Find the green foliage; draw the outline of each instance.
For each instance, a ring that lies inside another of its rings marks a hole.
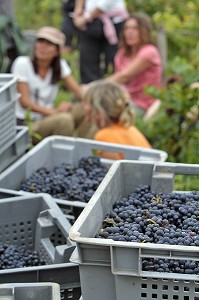
[[[151,142],[154,148],[165,150],[169,155],[168,161],[187,163],[199,163],[199,125],[198,118],[190,118],[187,114],[192,108],[194,106],[199,108],[199,90],[191,88],[190,84],[197,79],[199,81],[199,75],[194,66],[186,62],[186,60],[177,57],[170,66],[170,70],[172,70],[173,77],[169,79],[167,84],[163,88],[159,89],[152,87],[146,87],[146,92],[161,100],[162,103],[159,112],[146,124],[139,121],[138,127],[144,132]]]
[[[16,19],[17,21],[23,29],[37,29],[42,26],[49,25],[54,26],[59,28],[62,16],[61,13],[61,1],[39,0],[31,0],[27,1],[23,0],[15,0],[14,2],[16,15]]]

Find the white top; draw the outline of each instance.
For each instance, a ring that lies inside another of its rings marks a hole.
[[[50,69],[43,80],[39,75],[35,73],[30,57],[26,56],[21,56],[16,59],[12,65],[11,72],[18,77],[20,82],[24,82],[28,83],[30,91],[30,96],[31,100],[38,103],[38,104],[47,108],[52,108],[56,97],[58,93],[58,84],[51,84],[52,70]],[[63,79],[71,74],[71,70],[66,61],[62,59],[60,60],[61,66],[61,78]],[[16,117],[23,120],[25,119],[26,109],[22,107],[19,100],[18,100],[16,104]],[[35,112],[31,112],[31,120],[39,120],[43,118],[42,114]]]
[[[98,8],[105,13],[107,12],[111,12],[115,10],[122,9],[126,8],[125,1],[123,0],[86,0],[85,3],[85,11],[88,12],[92,11],[97,8]],[[122,21],[124,19],[118,19],[120,18],[117,17],[113,18],[113,23],[117,23]]]

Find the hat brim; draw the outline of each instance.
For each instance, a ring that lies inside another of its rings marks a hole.
[[[36,39],[44,39],[60,47],[64,46],[59,42],[61,41],[59,41],[50,35],[46,33],[41,33],[43,34],[38,34],[36,37]]]

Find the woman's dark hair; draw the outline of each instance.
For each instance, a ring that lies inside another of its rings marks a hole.
[[[57,55],[59,56],[57,56],[52,60],[51,65],[52,71],[52,75],[51,84],[56,84],[61,78],[61,71],[60,58],[60,54]],[[36,59],[35,54],[32,59],[32,62],[35,73],[37,74],[38,72],[37,57]],[[57,44],[56,46],[59,48],[59,47]]]
[[[152,44],[152,22],[150,17],[144,13],[140,12],[132,14],[124,21],[123,28],[121,34],[120,44],[120,48],[124,49],[126,55],[128,55],[132,54],[132,48],[127,45],[125,41],[124,34],[125,25],[126,25],[128,21],[133,19],[137,21],[139,32],[140,32],[141,40],[140,46],[144,45],[145,44]]]

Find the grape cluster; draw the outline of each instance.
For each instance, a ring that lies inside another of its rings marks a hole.
[[[115,202],[112,209],[109,214],[106,215],[102,227],[96,235],[96,238],[102,238],[111,239],[115,241],[120,241],[144,243],[148,243],[190,246],[199,246],[199,195],[197,192],[181,193],[174,192],[166,194],[152,192],[149,185],[141,185],[135,189],[135,191],[126,198],[123,198]],[[143,270],[160,271],[162,272],[175,269],[178,274],[182,272],[186,273],[191,269],[190,274],[198,274],[199,266],[197,262],[187,261],[175,261],[175,265],[171,267],[173,261],[169,260],[164,261],[159,259],[155,261],[151,259],[143,260]]]
[[[41,259],[38,252],[25,249],[24,247],[19,247],[11,245],[4,244],[0,244],[0,269],[6,269],[19,268],[36,266],[45,265],[45,261]]]
[[[76,168],[69,164],[63,163],[59,166],[57,166],[51,171],[44,167],[40,168],[31,175],[26,181],[21,184],[20,189],[28,192],[39,193],[41,192],[48,193],[55,198],[69,200],[73,200],[77,201],[88,202],[103,179],[107,172],[107,168],[103,165],[98,157],[92,156],[81,158],[79,162],[78,167]]]

